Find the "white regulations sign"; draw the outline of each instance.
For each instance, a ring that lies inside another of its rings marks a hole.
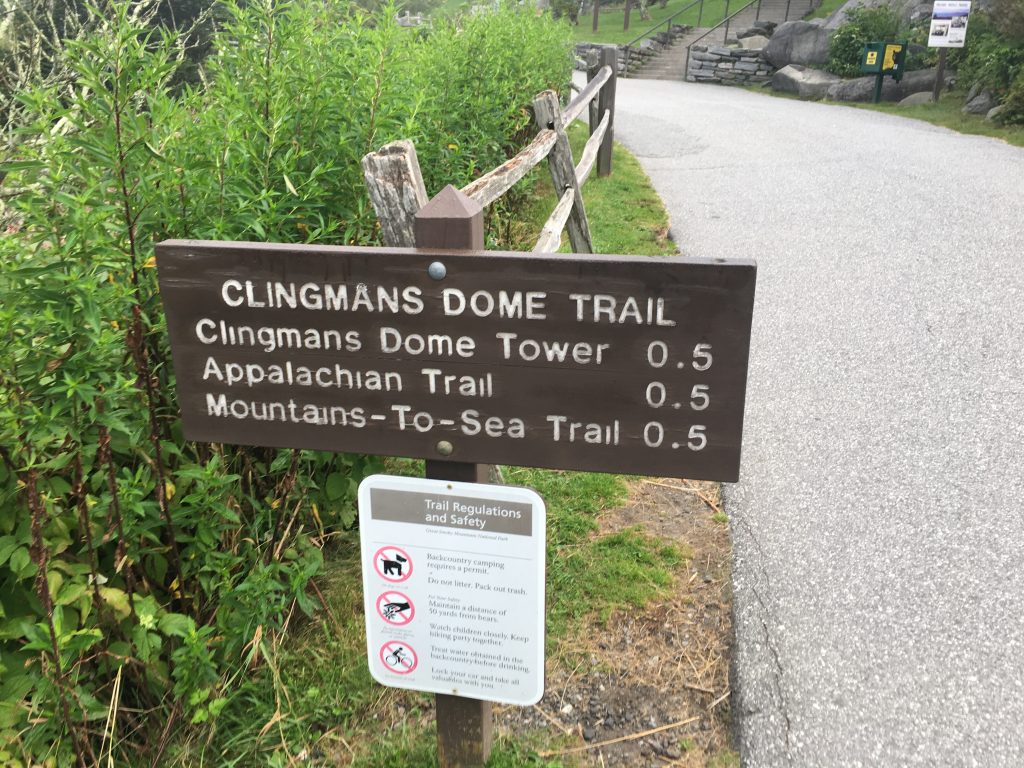
[[[970,0],[935,0],[929,30],[928,47],[955,48],[964,47],[967,27],[971,4]]]
[[[358,495],[364,599],[369,667],[374,680],[388,686],[519,705],[531,705],[542,699],[544,680],[545,506],[539,494],[524,488],[374,474],[360,484]]]

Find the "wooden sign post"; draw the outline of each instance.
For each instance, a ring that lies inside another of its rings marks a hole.
[[[440,766],[447,768],[467,768],[484,765],[490,756],[493,742],[493,719],[491,702],[435,693],[438,756]],[[449,186],[417,212],[414,221],[415,240],[419,248],[479,251],[484,248],[483,210],[480,205],[454,188]],[[427,459],[425,473],[427,478],[476,483],[486,483],[489,479],[486,465],[465,462]]]

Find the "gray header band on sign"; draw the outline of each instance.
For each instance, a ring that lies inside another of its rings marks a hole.
[[[532,505],[517,502],[450,495],[430,494],[389,489],[373,488],[371,492],[371,513],[374,520],[388,521],[429,526],[436,526],[516,535],[531,536],[533,530]]]

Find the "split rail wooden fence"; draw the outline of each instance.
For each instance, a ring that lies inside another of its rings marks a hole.
[[[573,253],[593,253],[593,248],[581,189],[596,165],[599,177],[611,174],[617,51],[613,45],[591,51],[588,60],[588,82],[563,110],[554,91],[542,91],[533,101],[535,124],[539,131],[535,138],[514,157],[461,189],[462,193],[484,207],[498,199],[546,158],[559,200],[544,226],[534,247],[533,252],[552,252],[558,249],[562,233],[567,228]],[[401,139],[363,157],[362,166],[370,197],[380,223],[385,244],[394,247],[415,247],[414,217],[428,201],[413,142]],[[590,136],[578,163],[574,163],[566,128],[589,107]]]

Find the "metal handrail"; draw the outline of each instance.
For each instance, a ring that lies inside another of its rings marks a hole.
[[[679,15],[689,10],[698,4],[703,5],[704,0],[696,0],[683,8],[642,33],[637,37],[625,44],[624,47],[628,48],[655,32],[660,26],[668,24]]]
[[[726,17],[720,22],[692,41],[688,44],[684,68],[684,79],[688,77],[690,56],[692,46],[700,41],[719,28],[725,25],[724,38],[728,38],[728,26],[734,18],[755,4],[758,6],[756,13],[759,17],[762,0],[751,0],[729,16],[728,10],[730,0],[726,0]]]
[[[623,46],[624,56],[624,62],[623,75],[627,74],[629,66],[630,54],[631,47],[638,42],[656,33],[659,28],[665,25],[668,30],[672,21],[681,14],[690,10],[695,6],[700,5],[699,15],[703,14],[703,7],[705,0],[694,0],[690,4],[686,6],[647,30]]]

